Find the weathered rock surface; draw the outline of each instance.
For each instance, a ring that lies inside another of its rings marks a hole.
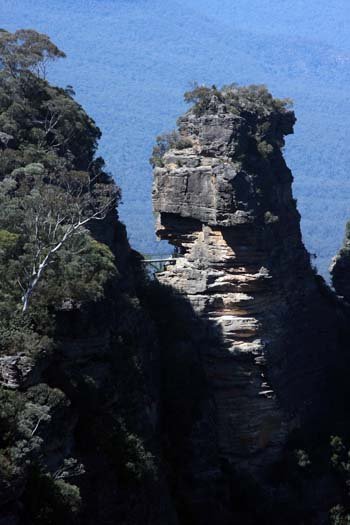
[[[292,176],[283,158],[284,136],[293,132],[294,114],[281,101],[275,100],[262,88],[232,88],[223,91],[209,90],[205,98],[178,120],[179,148],[174,143],[160,159],[154,171],[153,205],[158,216],[157,235],[175,246],[180,257],[157,276],[160,282],[172,287],[189,300],[197,314],[209,324],[218,337],[216,344],[199,349],[206,374],[216,405],[218,440],[221,458],[225,463],[247,471],[258,471],[277,460],[281,453],[290,430],[300,424],[316,421],[320,411],[327,412],[327,382],[336,350],[336,331],[334,307],[324,293],[322,280],[315,275],[301,237],[298,212],[291,191]]]
[[[34,376],[34,372],[37,368],[33,359],[28,356],[19,354],[17,355],[2,356],[0,359],[0,384],[8,388],[15,389],[28,385],[28,378]]]

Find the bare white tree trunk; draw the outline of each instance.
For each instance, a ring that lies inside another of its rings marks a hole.
[[[28,310],[30,299],[38,284],[45,270],[50,263],[55,253],[58,252],[65,242],[78,232],[82,230],[87,223],[93,220],[101,220],[105,218],[107,212],[113,201],[112,199],[108,204],[105,205],[102,211],[100,210],[91,216],[72,224],[70,224],[60,240],[53,246],[39,263],[37,267],[34,265],[31,277],[29,283],[22,296],[22,312],[26,312]]]

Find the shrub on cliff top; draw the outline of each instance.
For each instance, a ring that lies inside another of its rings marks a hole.
[[[184,97],[185,102],[194,104],[193,109],[194,113],[199,116],[205,112],[209,107],[210,102],[213,96],[217,97],[218,101],[225,102],[221,92],[217,89],[215,85],[210,88],[203,85],[199,85],[195,83],[192,90],[185,92]]]
[[[266,86],[262,85],[239,86],[234,83],[228,85],[224,85],[220,91],[215,85],[209,87],[195,84],[193,89],[185,93],[184,98],[187,103],[193,103],[194,105],[192,109],[197,116],[201,115],[210,108],[214,109],[215,105],[211,105],[212,101],[226,105],[228,112],[237,113],[245,112],[256,113],[262,115],[266,115],[273,111],[282,112],[291,107],[292,103],[291,99],[283,99],[273,98]]]
[[[247,164],[257,161],[264,163],[268,163],[273,154],[284,145],[284,136],[292,133],[295,120],[294,112],[290,110],[292,103],[290,99],[275,99],[264,85],[253,85],[242,87],[235,84],[224,85],[220,90],[214,85],[210,87],[195,84],[193,89],[184,94],[185,102],[193,104],[188,113],[190,117],[194,115],[199,118],[206,114],[211,115],[229,115],[237,117],[237,146],[234,153],[235,160]],[[153,167],[164,167],[164,154],[170,149],[181,149],[192,146],[192,135],[197,133],[188,122],[180,118],[178,122],[180,131],[176,131],[158,136],[150,161]],[[201,124],[195,122],[191,122],[195,128]],[[180,158],[177,165],[181,165]],[[182,127],[183,122],[187,123]]]

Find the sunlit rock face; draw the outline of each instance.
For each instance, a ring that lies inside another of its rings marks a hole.
[[[335,351],[335,328],[333,311],[311,266],[309,257],[302,242],[299,223],[300,219],[291,191],[292,177],[282,155],[285,135],[293,132],[294,114],[287,105],[275,99],[263,88],[243,88],[231,87],[220,92],[215,89],[208,90],[201,100],[178,121],[178,136],[163,155],[154,171],[153,204],[158,217],[157,235],[175,246],[180,257],[157,276],[160,282],[171,286],[189,299],[195,310],[220,335],[217,344],[201,350],[201,356],[217,409],[218,440],[222,458],[227,462],[254,470],[274,461],[281,452],[290,429],[317,416],[318,409],[326,410],[325,404],[320,405],[320,395],[326,395],[327,371]]]

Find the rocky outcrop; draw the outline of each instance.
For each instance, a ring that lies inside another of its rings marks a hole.
[[[0,384],[8,388],[15,389],[20,388],[27,384],[28,376],[33,376],[33,371],[36,367],[34,361],[25,355],[16,355],[12,356],[4,356],[0,358]]]
[[[320,412],[327,413],[326,385],[336,350],[335,310],[324,290],[324,285],[311,266],[309,256],[302,242],[299,223],[300,218],[291,191],[292,175],[283,158],[284,136],[293,132],[294,114],[284,102],[272,98],[264,87],[239,88],[232,86],[219,91],[215,88],[199,90],[191,97],[197,102],[178,122],[178,132],[173,135],[168,149],[155,161],[153,199],[154,209],[158,216],[157,235],[175,246],[178,256],[175,263],[157,276],[160,282],[171,286],[190,301],[197,315],[208,323],[217,336],[216,344],[199,348],[202,361],[217,410],[217,427],[220,456],[225,463],[250,472],[259,471],[279,458],[291,428],[316,421]]]

